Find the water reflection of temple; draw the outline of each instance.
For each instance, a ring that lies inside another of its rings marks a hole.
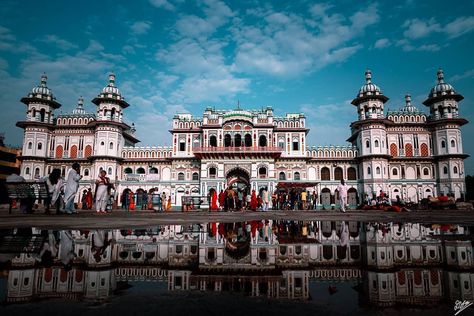
[[[339,282],[350,282],[358,293],[362,304],[385,306],[400,304],[424,305],[437,304],[446,300],[474,300],[474,284],[472,238],[468,227],[453,225],[449,226],[387,223],[323,222],[258,221],[242,223],[212,223],[186,226],[174,225],[138,230],[72,231],[75,257],[70,271],[66,271],[57,259],[50,268],[42,267],[33,254],[22,253],[13,258],[9,267],[7,303],[54,297],[83,300],[100,300],[108,298],[130,282],[141,281],[166,282],[169,291],[230,291],[252,296],[264,296],[273,298],[308,299],[311,291],[310,284],[321,282],[332,284]]]

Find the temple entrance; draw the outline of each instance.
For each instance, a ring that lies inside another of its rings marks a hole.
[[[228,172],[226,176],[227,182],[227,187],[232,189],[237,192],[237,191],[241,190],[243,193],[248,194],[250,193],[250,177],[247,171],[243,169],[237,167]]]

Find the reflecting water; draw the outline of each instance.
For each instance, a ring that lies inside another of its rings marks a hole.
[[[144,309],[153,297],[153,302],[162,302],[170,311],[186,307],[170,304],[191,302],[219,306],[215,301],[228,302],[242,309],[241,301],[254,311],[259,308],[264,311],[271,306],[279,306],[278,312],[292,311],[295,306],[302,308],[300,314],[321,311],[336,313],[379,313],[386,310],[402,313],[413,312],[413,308],[436,308],[429,312],[452,312],[455,300],[474,301],[474,269],[471,227],[459,225],[425,225],[414,223],[372,223],[317,221],[302,222],[269,220],[234,223],[207,223],[191,225],[171,225],[129,230],[41,230],[33,228],[1,231],[0,253],[2,264],[0,291],[4,305],[1,309],[11,312],[20,312],[19,303],[28,303],[38,309],[44,301],[57,303],[72,302],[92,306],[102,304],[110,308],[128,300],[136,302]],[[474,308],[470,307],[462,313],[472,313]]]

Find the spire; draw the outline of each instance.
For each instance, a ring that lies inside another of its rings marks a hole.
[[[130,130],[133,135],[136,131],[135,125],[133,122]]]
[[[370,69],[366,69],[365,74],[366,83],[368,84],[371,83],[372,75],[371,71]]]
[[[410,94],[406,94],[405,97],[405,107],[411,107],[411,96]]]
[[[72,113],[75,114],[84,114],[86,113],[84,107],[83,108],[84,102],[83,98],[81,95],[78,99],[78,101],[76,107],[73,111]]]
[[[42,87],[46,87],[47,79],[46,73],[43,73],[42,77],[41,75],[41,79],[40,83]]]
[[[115,82],[115,75],[114,73],[110,73],[109,76],[109,86],[114,86]]]
[[[442,69],[440,68],[439,68],[437,73],[438,83],[444,83],[444,73]]]
[[[238,100],[237,105],[237,109],[240,110],[240,100]]]

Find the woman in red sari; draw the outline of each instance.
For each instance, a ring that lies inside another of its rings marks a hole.
[[[257,199],[255,190],[252,190],[250,205],[250,209],[253,211],[256,211],[257,207]]]
[[[218,197],[219,199],[219,204],[221,209],[225,208],[224,207],[225,201],[225,195],[222,189],[221,192],[220,192]]]
[[[217,195],[216,190],[212,190],[211,201],[211,209],[212,211],[216,211],[218,210],[217,201]]]

